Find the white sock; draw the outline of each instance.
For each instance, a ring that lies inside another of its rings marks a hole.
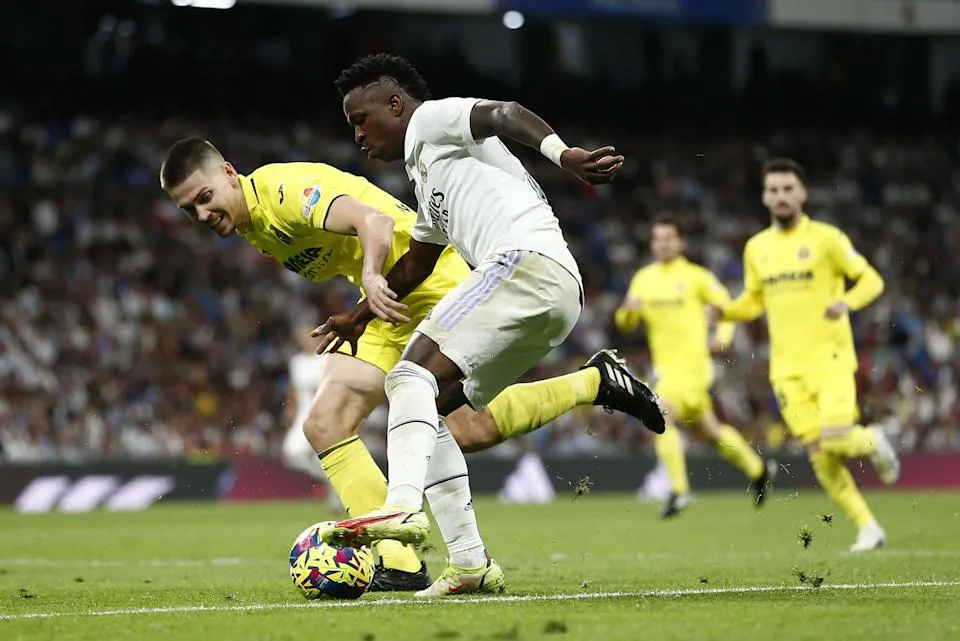
[[[424,485],[430,459],[437,441],[438,419],[436,400],[438,389],[435,377],[426,369],[410,361],[402,360],[386,376],[385,389],[389,404],[387,443],[387,454],[389,470],[389,485],[385,505],[418,511],[422,509]]]
[[[467,465],[461,450],[441,418],[436,444],[427,473],[425,493],[448,550],[450,563],[466,569],[477,568],[486,565],[486,552],[478,529],[469,482]]]

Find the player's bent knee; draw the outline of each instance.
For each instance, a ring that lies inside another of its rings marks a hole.
[[[319,453],[356,434],[363,420],[363,416],[357,416],[345,411],[326,411],[322,408],[316,408],[316,411],[312,410],[303,425],[303,431],[306,438],[313,448],[315,452]]]
[[[477,412],[468,407],[463,407],[449,415],[446,419],[446,425],[463,452],[469,453],[481,451],[497,445],[506,439],[502,436],[490,412],[485,409]]]
[[[428,385],[432,390],[435,398],[438,394],[438,386],[436,378],[429,370],[409,360],[402,360],[385,376],[384,389],[389,400],[403,387],[409,385]]]
[[[331,382],[327,382],[321,385],[303,425],[303,432],[315,452],[321,452],[354,435],[372,409],[378,404],[379,398],[369,398],[346,386]]]
[[[320,383],[308,414],[303,425],[303,431],[315,452],[321,452],[354,435],[367,417],[383,400],[383,372],[374,365],[346,355],[335,354],[323,356],[324,365]]]

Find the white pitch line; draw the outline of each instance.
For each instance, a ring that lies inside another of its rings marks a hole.
[[[78,559],[74,558],[56,559],[52,558],[0,557],[0,567],[85,567],[96,568],[127,567],[178,567],[241,566],[258,565],[283,567],[285,559],[244,557],[226,557],[202,559],[175,558],[130,560],[118,559]],[[600,558],[611,560],[631,560],[648,561],[685,559],[690,556],[682,553],[663,553],[605,554],[597,555],[588,553],[580,554],[523,555],[522,559],[547,560],[556,563],[581,561],[585,559]],[[882,548],[867,555],[840,550],[834,552],[840,556],[867,560],[885,557],[944,557],[951,558],[960,556],[960,549],[900,549]],[[772,558],[776,553],[769,551],[745,551],[741,552],[722,552],[702,555],[696,558],[700,563],[718,560],[761,558]],[[443,559],[441,554],[428,554],[427,558]]]
[[[867,590],[960,587],[960,581],[913,581],[903,582],[841,584],[826,584],[818,588],[802,586],[748,586],[742,587],[599,592],[547,595],[512,595],[481,597],[457,597],[436,600],[380,598],[351,601],[318,601],[306,603],[270,603],[266,604],[177,606],[150,608],[137,608],[80,612],[59,612],[8,614],[0,613],[0,620],[44,619],[66,617],[100,617],[209,612],[261,611],[312,608],[338,608],[415,605],[419,606],[438,605],[468,605],[498,603],[547,602],[625,598],[677,598],[699,596],[829,590]]]

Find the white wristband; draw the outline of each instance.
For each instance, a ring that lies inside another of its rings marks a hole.
[[[540,153],[558,166],[561,166],[561,154],[569,148],[557,134],[553,133],[544,138],[540,144]]]

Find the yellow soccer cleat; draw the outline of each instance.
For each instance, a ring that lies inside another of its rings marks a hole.
[[[475,594],[479,593],[500,594],[505,590],[505,580],[502,568],[495,560],[488,558],[486,565],[473,569],[464,569],[449,563],[441,575],[430,587],[414,593],[414,597],[425,598],[433,598],[464,594]]]
[[[325,543],[338,547],[360,547],[370,545],[376,541],[388,539],[418,546],[424,542],[430,530],[429,520],[422,511],[412,512],[394,508],[386,507],[359,517],[338,522],[332,527],[323,532],[322,537]]]

